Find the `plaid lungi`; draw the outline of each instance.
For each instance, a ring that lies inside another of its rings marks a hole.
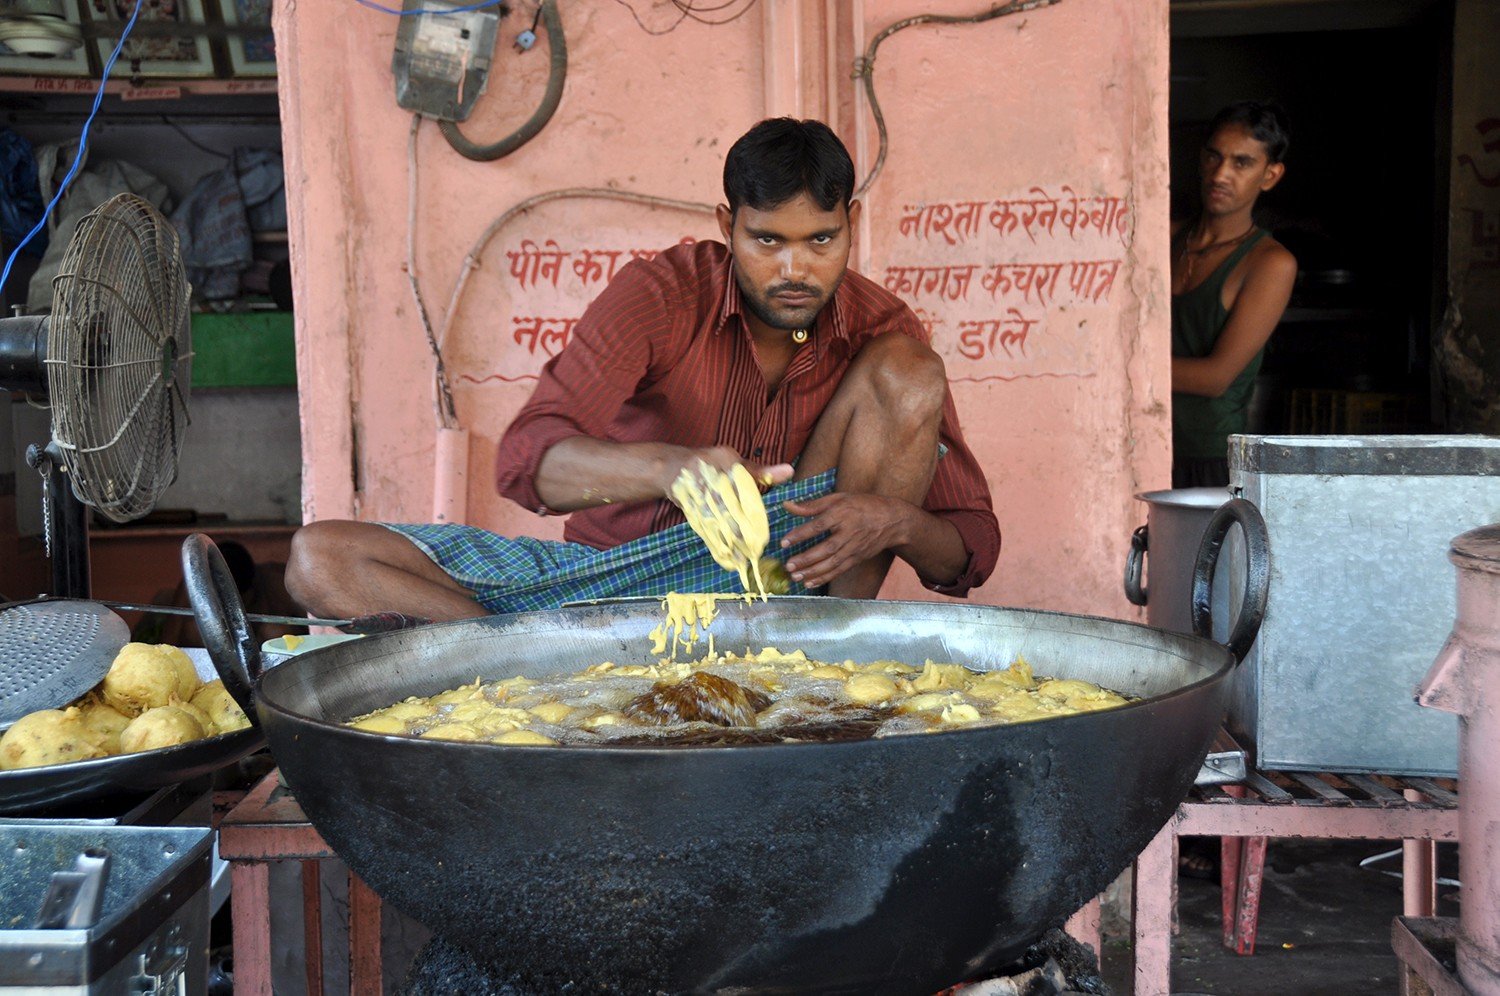
[[[451,524],[381,524],[406,537],[458,583],[475,592],[478,603],[493,613],[554,609],[567,602],[601,598],[664,595],[670,592],[734,593],[741,590],[739,576],[717,565],[701,539],[686,523],[604,550],[574,543],[525,537],[508,537],[475,527]],[[782,551],[779,540],[803,519],[786,511],[781,503],[788,500],[808,500],[834,491],[835,471],[831,470],[810,478],[774,486],[763,495],[772,535],[765,554],[783,561],[817,542],[817,538]],[[791,594],[809,594],[801,584],[793,582]]]

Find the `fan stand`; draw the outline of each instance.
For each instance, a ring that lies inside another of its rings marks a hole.
[[[88,535],[88,509],[73,493],[62,457],[54,442],[44,448],[36,444],[28,446],[26,462],[42,476],[45,552],[50,562],[51,576],[50,593],[57,598],[87,599],[91,596],[90,557]]]
[[[73,493],[62,454],[54,441],[44,446],[32,443],[27,449],[26,462],[42,476],[43,486],[44,545],[51,572],[50,594],[59,598],[89,598],[91,594],[90,565],[88,538],[88,509]],[[0,336],[0,391],[14,390],[45,398],[48,392],[44,371],[47,337],[47,318],[43,316],[18,316],[7,320],[4,334]]]

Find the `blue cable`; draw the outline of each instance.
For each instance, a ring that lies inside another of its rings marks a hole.
[[[39,222],[11,252],[0,275],[0,294],[4,290],[14,263],[20,252],[46,224],[57,204],[70,185],[86,157],[90,127],[100,107],[110,73],[123,48],[124,43],[135,25],[145,0],[136,0],[131,16],[126,24],[116,45],[104,67],[101,81],[90,112],[83,125],[78,151],[70,168],[51,200],[47,205]]]
[[[395,16],[433,15],[454,14],[474,11],[498,5],[505,0],[486,0],[466,6],[440,9],[428,9],[400,10],[387,7],[370,0],[356,0],[360,5]]]

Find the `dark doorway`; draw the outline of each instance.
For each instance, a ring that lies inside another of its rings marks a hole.
[[[1430,345],[1445,301],[1453,8],[1447,2],[1258,2],[1254,0],[1181,0],[1172,4],[1170,127],[1173,218],[1190,218],[1198,208],[1197,156],[1211,118],[1220,107],[1240,99],[1275,100],[1286,110],[1293,133],[1286,178],[1257,205],[1257,220],[1298,257],[1299,274],[1288,310],[1269,343],[1249,418],[1251,432],[1361,434],[1433,430]]]

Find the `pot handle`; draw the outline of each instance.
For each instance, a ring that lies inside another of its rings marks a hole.
[[[1149,545],[1149,525],[1142,525],[1135,530],[1131,538],[1131,547],[1128,553],[1124,579],[1124,589],[1126,598],[1135,606],[1146,606],[1148,602],[1148,590],[1141,585],[1142,571]]]
[[[216,544],[206,535],[196,532],[185,539],[180,553],[186,589],[204,645],[226,688],[253,724],[259,726],[253,704],[253,686],[263,671],[261,656],[233,576]]]
[[[1191,616],[1195,634],[1212,640],[1212,620],[1211,616],[1212,584],[1222,546],[1231,526],[1238,522],[1243,531],[1246,544],[1246,588],[1238,619],[1226,645],[1234,655],[1237,663],[1245,657],[1253,645],[1265,615],[1268,600],[1270,559],[1268,530],[1261,514],[1254,504],[1242,498],[1235,498],[1221,506],[1210,519],[1200,543],[1193,570],[1191,594]]]

